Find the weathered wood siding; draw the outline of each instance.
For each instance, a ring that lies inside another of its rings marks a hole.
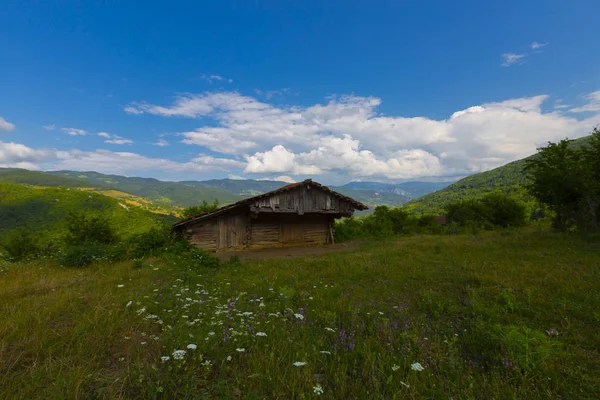
[[[209,220],[200,222],[195,225],[189,226],[185,232],[190,242],[198,247],[208,250],[217,250],[240,249],[245,247],[248,241],[248,234],[247,230],[248,222],[248,216],[245,214],[228,214]]]
[[[331,216],[327,215],[301,215],[264,214],[251,221],[250,226],[250,235],[249,248],[258,248],[291,246],[309,244],[324,244],[330,242],[330,227],[333,220]]]
[[[250,206],[250,210],[254,212],[277,213],[294,213],[300,215],[311,213],[323,213],[328,214],[351,215],[354,210],[352,204],[347,201],[315,187],[306,186],[302,186],[293,190],[258,199]]]

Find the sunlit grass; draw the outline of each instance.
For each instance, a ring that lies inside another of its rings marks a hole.
[[[0,398],[386,398],[597,398],[600,381],[600,249],[598,244],[544,232],[508,231],[471,236],[418,236],[368,243],[358,251],[303,259],[256,261],[242,264],[234,262],[213,270],[201,266],[202,261],[175,257],[145,261],[143,267],[134,269],[131,262],[72,270],[37,264],[0,266],[0,320],[8,322],[0,326]]]

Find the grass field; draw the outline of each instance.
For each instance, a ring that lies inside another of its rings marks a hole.
[[[540,398],[591,399],[600,397],[600,244],[544,231],[524,230],[456,236],[414,236],[367,243],[358,251],[287,260],[232,262],[217,268],[204,267],[201,260],[174,257],[149,260],[140,263],[96,264],[84,269],[63,269],[40,262],[20,265],[0,262],[0,399],[236,398],[251,399],[366,398],[371,399],[412,398],[475,399]]]

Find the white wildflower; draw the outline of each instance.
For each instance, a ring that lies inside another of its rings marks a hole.
[[[400,381],[400,385],[401,384],[407,388],[410,388],[410,386],[404,382],[402,381]]]
[[[329,328],[330,327],[325,327],[325,330],[332,332],[335,332],[335,329]]]
[[[320,351],[321,354],[326,354],[330,355],[332,353],[329,351]]]
[[[126,307],[130,307],[131,306],[133,302],[131,301],[129,301],[126,305]]]
[[[146,345],[148,343],[144,341],[139,343],[142,345]]]
[[[231,361],[232,360],[232,356],[230,355],[229,356],[228,355],[226,359],[228,360],[226,361]]]
[[[296,313],[294,315],[297,319],[302,320],[304,319],[304,316],[302,314]]]
[[[239,352],[245,352],[245,348],[236,348],[236,351]]]
[[[297,367],[303,366],[307,364],[308,363],[304,362],[296,361],[298,362],[294,362],[293,365]]]
[[[121,288],[125,287],[124,286],[124,284],[120,284],[116,287]]]
[[[174,359],[177,360],[181,360],[184,358],[186,354],[186,350],[175,350],[172,354]]]
[[[259,307],[265,307],[264,301],[263,303],[262,301],[259,305]]]
[[[423,371],[424,369],[424,368],[419,362],[411,364],[411,369],[414,371]]]
[[[168,356],[161,356],[161,362],[165,362],[170,360],[170,357]]]
[[[256,336],[265,337],[267,336],[267,334],[263,332],[258,332],[257,331]]]
[[[209,332],[208,335],[211,336],[215,335],[215,332]]]
[[[316,395],[320,395],[324,393],[324,391],[321,385],[319,384],[317,384],[317,385],[313,387],[313,391]]]
[[[197,348],[197,345],[195,344],[188,344],[187,347],[187,349],[194,350],[198,349]]]
[[[397,365],[394,364],[392,367],[392,369],[394,372],[400,369],[401,367]]]

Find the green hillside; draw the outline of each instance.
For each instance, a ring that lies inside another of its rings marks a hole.
[[[19,184],[25,184],[37,186],[48,186],[52,187],[57,186],[62,186],[72,188],[90,187],[90,185],[83,181],[66,177],[53,175],[43,172],[26,170],[24,169],[0,168],[0,182],[14,183]],[[106,185],[99,185],[96,187],[106,187]]]
[[[535,154],[524,159],[518,160],[492,170],[472,175],[462,179],[452,184],[441,190],[426,195],[411,201],[406,204],[406,208],[410,211],[417,214],[437,214],[442,212],[446,204],[473,197],[479,197],[489,192],[498,191],[513,195],[527,202],[531,200],[524,188],[527,178],[524,168],[527,159],[535,156]],[[572,141],[572,146],[582,146],[589,140],[589,136]]]
[[[123,237],[131,234],[143,232],[154,226],[158,226],[163,222],[169,223],[175,221],[175,217],[154,214],[136,207],[124,204],[115,199],[96,193],[61,187],[45,188],[0,182],[0,236],[14,229],[23,228],[40,234],[45,237],[56,237],[63,234],[65,225],[65,218],[70,211],[96,211],[108,216],[113,223],[118,234]]]
[[[128,177],[115,175],[107,175],[94,172],[60,171],[52,171],[47,173],[51,175],[70,178],[86,182],[92,186],[109,186],[118,190],[125,192],[154,201],[164,206],[181,206],[186,207],[199,204],[203,200],[211,202],[217,199],[222,204],[227,204],[240,200],[242,197],[221,189],[206,187],[197,187],[176,182],[166,182],[151,178]]]

